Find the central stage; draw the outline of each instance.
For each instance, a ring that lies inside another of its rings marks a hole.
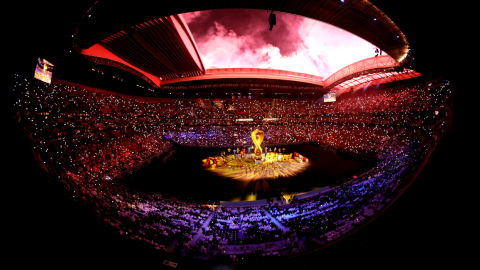
[[[219,155],[210,159],[210,163],[217,163],[210,166],[208,158],[204,163],[204,167],[211,172],[220,176],[237,180],[247,181],[265,179],[272,179],[294,177],[306,170],[310,164],[308,161],[304,161],[303,156],[295,159],[292,154],[284,154],[273,152],[261,155],[262,159],[255,159],[255,154],[241,154]]]

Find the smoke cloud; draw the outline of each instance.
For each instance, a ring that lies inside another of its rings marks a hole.
[[[322,22],[284,13],[275,13],[277,22],[272,31],[268,30],[269,26],[268,22],[269,12],[258,10],[237,9],[233,10],[218,10],[200,11],[182,14],[190,29],[197,45],[205,68],[270,68],[304,73],[327,77],[343,67],[360,60],[374,56],[374,45],[346,31]]]

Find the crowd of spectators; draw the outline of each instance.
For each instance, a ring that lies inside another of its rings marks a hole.
[[[276,240],[289,231],[307,239],[306,246],[335,240],[372,215],[407,182],[427,153],[434,146],[436,135],[444,128],[450,93],[448,82],[435,87],[398,88],[367,96],[341,100],[331,104],[321,104],[312,100],[196,100],[192,99],[145,102],[68,86],[34,83],[16,77],[15,92],[18,96],[15,106],[17,118],[46,169],[62,183],[68,196],[77,201],[102,221],[126,236],[147,243],[165,252],[206,255],[221,250],[218,245],[241,241]],[[127,188],[113,180],[119,174],[154,155],[172,150],[172,145],[162,137],[167,134],[180,145],[216,146],[241,145],[250,141],[251,131],[260,127],[265,133],[265,144],[275,144],[311,141],[357,153],[369,154],[381,158],[374,168],[351,181],[344,183],[309,199],[295,200],[286,206],[268,205],[264,208],[246,207],[240,209],[219,207],[215,211],[211,206],[166,200]],[[213,244],[213,248],[202,245],[195,249],[191,239],[199,233],[203,235],[201,242]],[[274,121],[264,121],[264,118],[278,118]],[[276,222],[282,224],[286,231],[279,227]],[[235,121],[249,118],[253,121]]]
[[[333,188],[329,191],[314,197],[284,206],[272,206],[266,207],[274,217],[285,226],[303,235],[314,236],[327,241],[332,241],[358,224],[363,221],[381,207],[388,196],[394,193],[405,180],[409,178],[415,169],[423,159],[428,149],[432,147],[431,142],[417,148],[409,148],[399,151],[379,163],[376,167],[353,180]]]
[[[223,244],[227,244],[242,241],[244,243],[269,240],[281,237],[285,232],[274,223],[270,217],[265,214],[264,209],[258,207],[220,208],[215,213],[209,227],[204,235],[210,236],[212,241],[214,237]]]

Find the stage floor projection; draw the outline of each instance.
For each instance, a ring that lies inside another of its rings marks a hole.
[[[294,177],[306,170],[311,164],[309,161],[303,161],[302,156],[293,159],[292,154],[286,155],[275,152],[269,152],[269,153],[261,155],[262,159],[256,161],[255,154],[251,153],[239,154],[230,154],[220,155],[202,160],[206,170],[223,177],[241,181],[252,181],[266,179],[273,179]]]
[[[167,197],[187,201],[193,198],[208,198],[212,201],[218,201],[262,199],[270,193],[278,192],[295,193],[310,191],[322,187],[334,185],[337,179],[349,177],[356,175],[371,168],[374,164],[369,164],[364,161],[332,153],[309,144],[285,146],[285,155],[296,152],[308,158],[308,163],[299,163],[292,161],[291,165],[284,164],[277,167],[278,171],[276,176],[272,165],[266,166],[262,173],[253,171],[245,173],[245,169],[236,169],[223,167],[226,173],[218,173],[223,169],[206,169],[202,161],[209,157],[220,156],[223,151],[227,152],[227,148],[206,148],[184,147],[177,148],[173,158],[165,164],[159,164],[143,173],[141,177],[137,177],[124,184],[140,191],[152,194],[162,194]],[[283,170],[283,175],[277,174]],[[265,177],[257,177],[261,174]]]

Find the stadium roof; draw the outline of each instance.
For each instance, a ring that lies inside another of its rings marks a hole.
[[[329,0],[322,1],[279,1],[274,4],[267,3],[235,1],[231,2],[205,2],[198,5],[198,1],[187,1],[177,6],[173,5],[163,6],[159,9],[158,4],[150,1],[132,4],[117,3],[113,6],[105,2],[97,2],[85,13],[77,26],[74,35],[74,42],[77,52],[87,54],[95,47],[105,48],[108,52],[112,53],[129,67],[136,69],[147,77],[153,86],[169,83],[169,80],[188,77],[191,79],[204,80],[205,70],[198,50],[193,37],[182,16],[176,14],[201,10],[220,9],[226,13],[233,12],[233,9],[247,9],[270,10],[297,15],[323,22],[336,26],[354,34],[373,44],[391,57],[393,66],[404,66],[410,58],[410,48],[405,36],[389,17],[368,1],[355,0],[346,2]],[[263,75],[267,78],[280,78],[283,72],[272,77],[269,72]],[[231,74],[234,78],[238,78],[239,74],[227,73],[223,72],[223,78]],[[101,58],[107,58],[105,53],[96,55]],[[321,39],[327,39],[332,37],[325,35]],[[259,72],[254,72],[251,76],[257,76]],[[95,62],[99,63],[98,59],[94,58]],[[207,78],[214,79],[213,75]],[[244,22],[249,25],[249,20]],[[158,78],[163,81],[159,83]]]
[[[22,49],[17,55],[17,59],[28,59],[31,64],[39,56],[43,56],[55,65],[54,76],[72,77],[75,73],[78,79],[87,70],[91,70],[82,55],[75,55],[72,44],[76,29],[78,29],[77,41],[80,48],[87,49],[96,44],[102,44],[124,60],[135,65],[129,69],[132,74],[148,71],[154,77],[142,78],[151,83],[162,73],[166,79],[172,73],[190,76],[204,75],[208,67],[203,67],[200,59],[190,56],[195,56],[195,42],[190,42],[192,46],[180,50],[170,46],[161,54],[145,63],[145,57],[138,56],[143,52],[151,53],[152,48],[138,43],[134,44],[127,34],[133,25],[145,33],[147,38],[172,28],[158,24],[159,19],[188,11],[233,8],[272,9],[276,12],[283,12],[320,20],[339,27],[353,33],[377,46],[398,62],[397,66],[412,69],[422,74],[433,70],[438,71],[442,69],[444,61],[448,60],[448,54],[453,52],[447,47],[449,40],[441,41],[427,38],[432,35],[438,37],[441,27],[425,29],[430,31],[430,35],[423,34],[420,30],[423,22],[428,22],[426,9],[411,8],[415,2],[403,1],[397,5],[379,2],[373,3],[366,1],[335,1],[331,0],[315,1],[276,1],[275,5],[269,6],[269,1],[260,1],[249,3],[238,1],[225,2],[197,1],[186,0],[176,5],[163,6],[155,2],[142,0],[133,2],[91,1],[87,3],[65,3],[61,1],[54,1],[47,4],[32,3],[27,7],[17,8],[13,13],[10,27],[13,50]],[[186,44],[189,38],[187,29],[182,30],[188,37],[180,36],[168,41]],[[13,64],[26,70],[34,64],[21,65],[26,62],[18,61]],[[167,58],[172,55],[181,60],[177,62]],[[417,18],[414,24],[410,21],[413,15]],[[191,59],[181,58],[187,52]],[[335,84],[341,84],[342,80],[336,80]],[[379,72],[372,68],[371,73]],[[433,13],[436,7],[430,7]],[[410,45],[412,54],[408,54]],[[176,24],[171,19],[169,24]]]
[[[203,1],[187,0],[169,3],[169,5],[159,4],[159,2],[144,0],[140,0],[133,2],[121,2],[113,4],[106,1],[97,1],[88,12],[86,12],[81,21],[78,34],[79,45],[84,48],[88,48],[99,42],[105,38],[136,25],[162,17],[201,10],[224,9],[248,9],[271,10],[297,15],[325,22],[346,30],[366,40],[380,48],[398,62],[408,60],[408,41],[403,33],[390,17],[370,2],[365,0],[352,0],[348,1],[326,0],[317,1],[313,0],[297,1],[288,0],[278,1]]]

